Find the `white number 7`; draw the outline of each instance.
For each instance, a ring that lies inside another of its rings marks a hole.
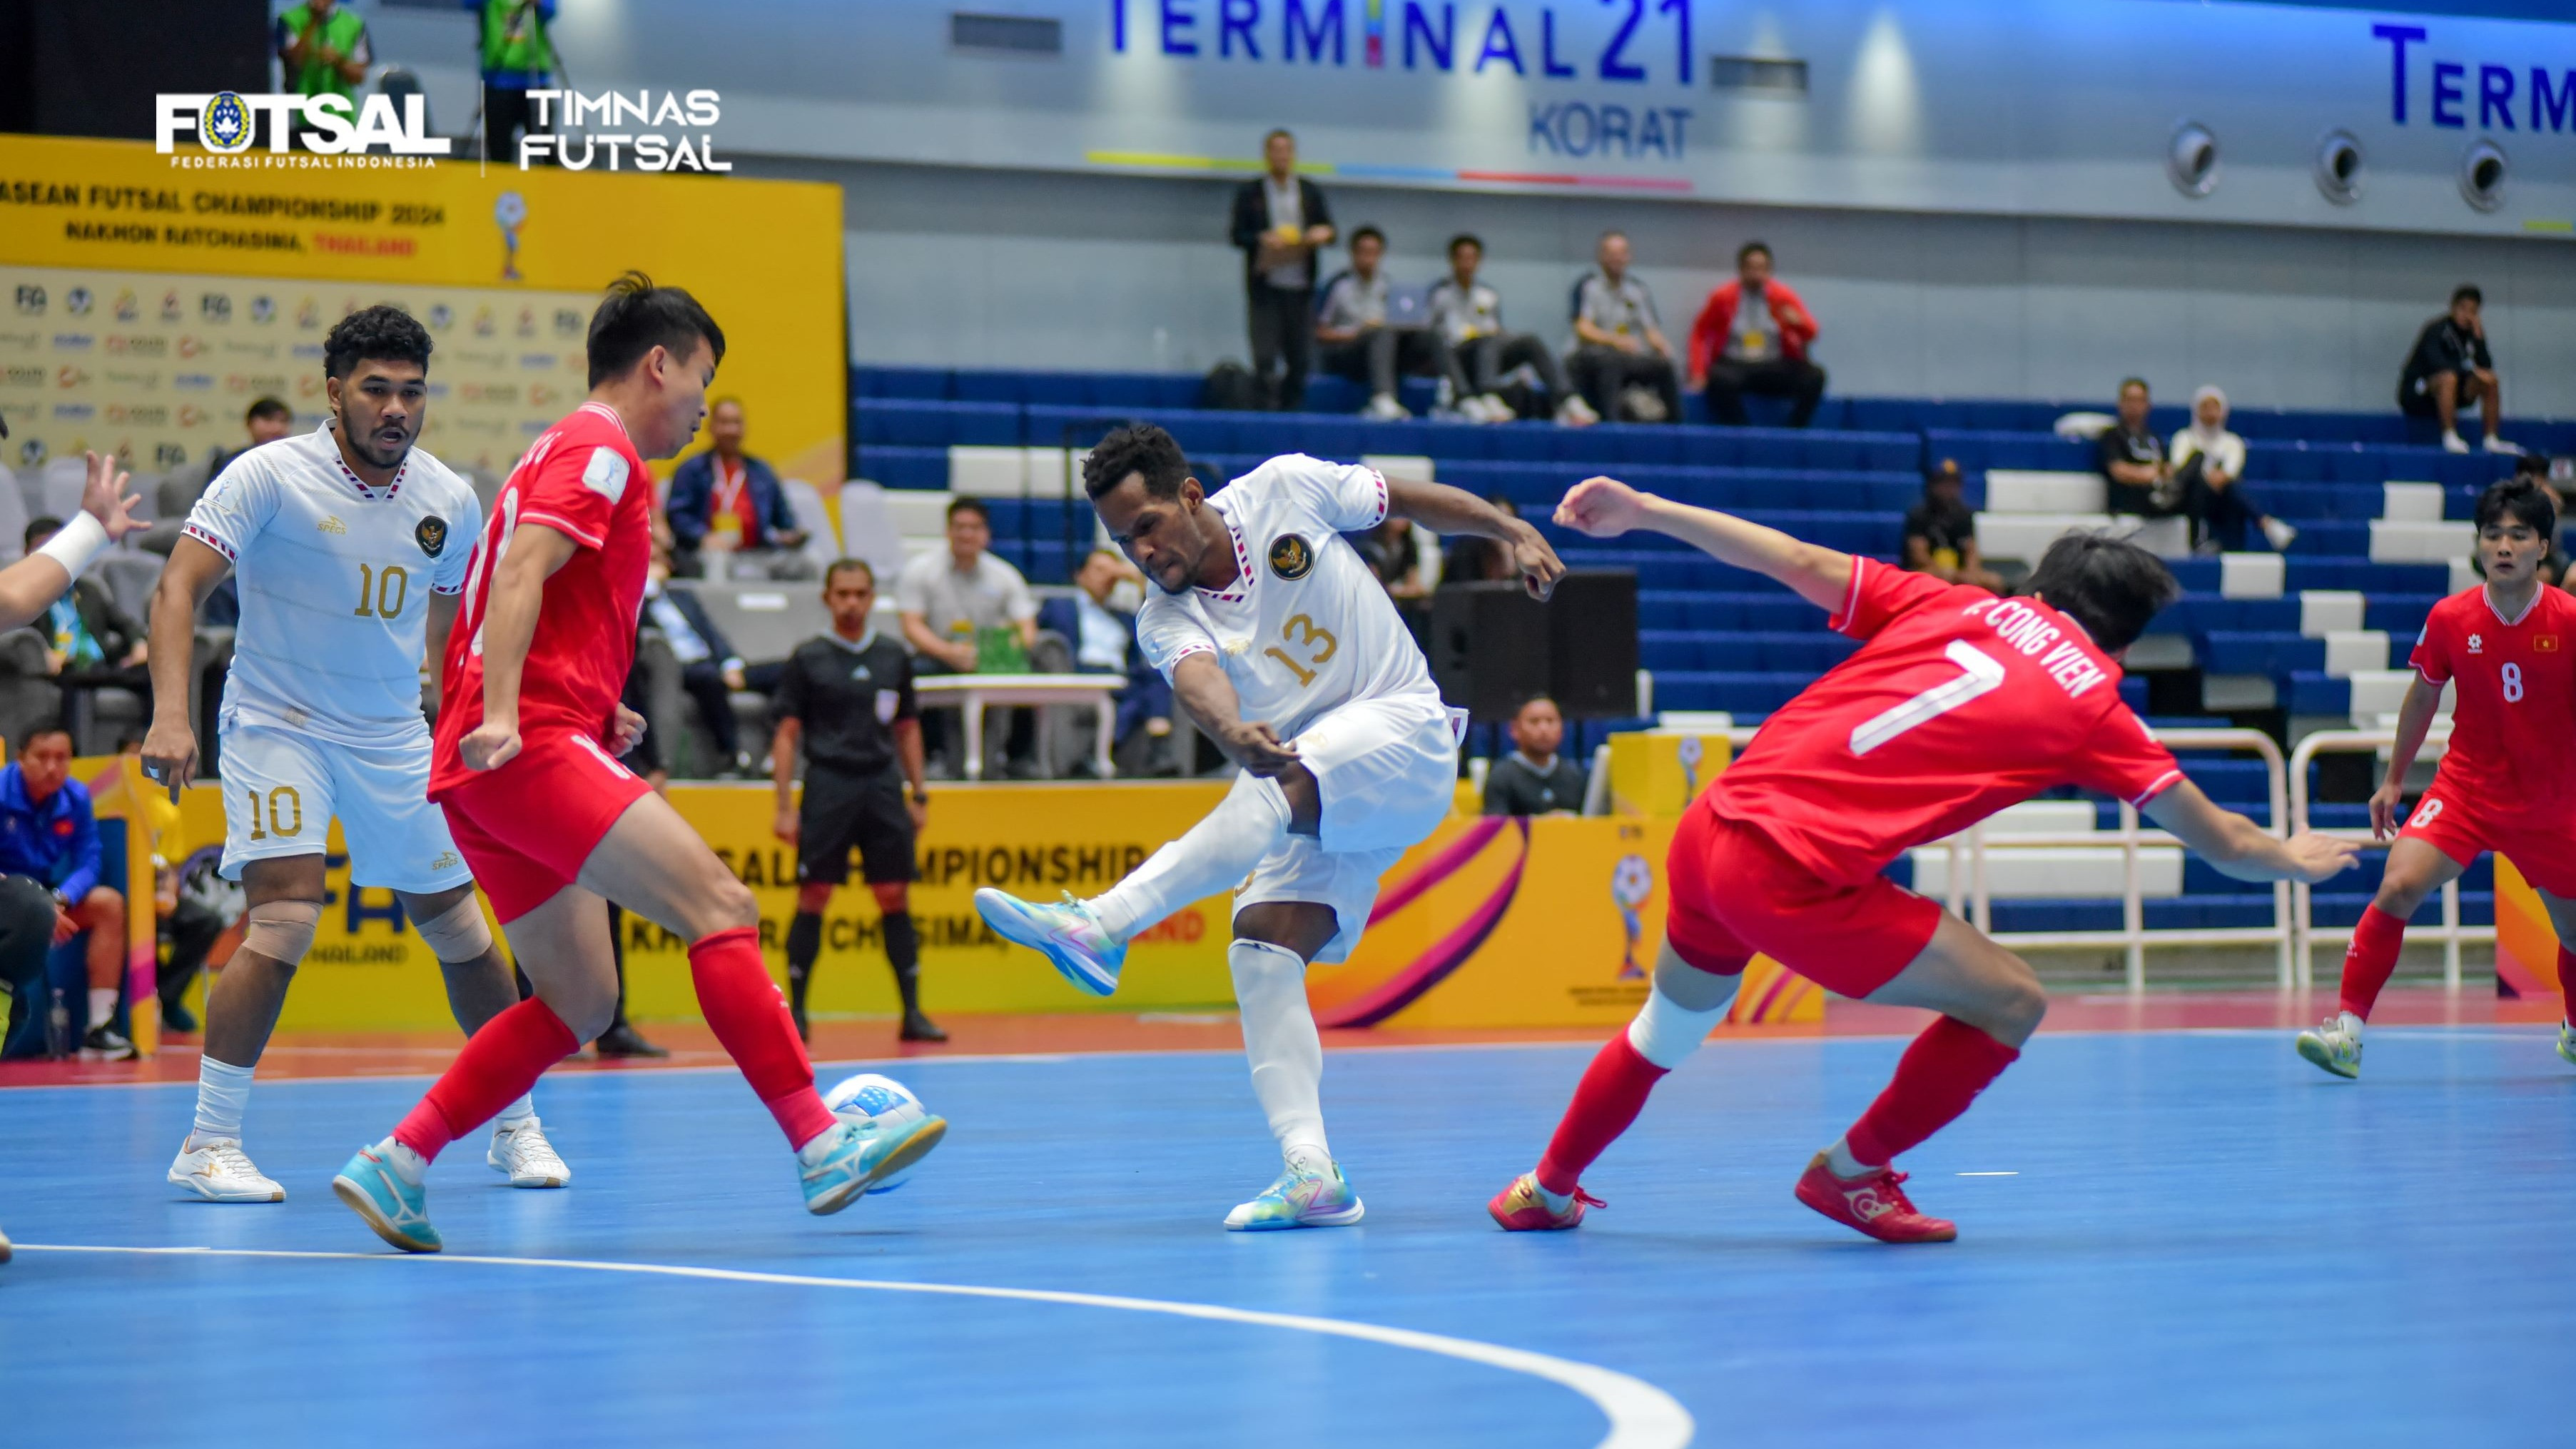
[[[1964,641],[1952,641],[1947,647],[1946,657],[1964,671],[1961,677],[1939,684],[1888,710],[1853,729],[1849,746],[1855,755],[1864,755],[1904,732],[1963,705],[2001,686],[2006,678],[2003,664]]]

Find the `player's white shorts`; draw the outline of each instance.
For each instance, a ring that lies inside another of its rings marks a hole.
[[[1233,902],[1237,911],[1256,903],[1294,901],[1333,907],[1340,929],[1315,960],[1340,963],[1357,946],[1378,893],[1380,878],[1412,847],[1430,836],[1454,807],[1460,725],[1451,712],[1432,699],[1357,700],[1313,720],[1293,741],[1303,762],[1319,783],[1322,807],[1319,837],[1294,835],[1260,862]],[[1275,782],[1241,774],[1233,788],[1279,790]]]
[[[226,839],[220,874],[237,881],[247,861],[326,852],[330,820],[339,818],[350,861],[352,884],[426,894],[470,883],[471,875],[451,838],[442,810],[425,798],[431,763],[431,738],[425,726],[415,739],[378,746],[346,745],[270,726],[237,724],[222,729],[219,762],[226,817]]]

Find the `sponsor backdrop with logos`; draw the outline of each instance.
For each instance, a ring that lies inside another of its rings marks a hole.
[[[188,144],[165,156],[145,144],[0,136],[0,407],[12,434],[0,459],[19,469],[86,448],[118,451],[138,470],[160,471],[242,441],[241,412],[262,393],[284,397],[308,427],[323,418],[320,338],[346,312],[382,301],[407,307],[437,339],[424,445],[452,464],[504,474],[532,438],[587,394],[583,336],[600,288],[630,266],[693,291],[726,330],[729,349],[715,391],[746,400],[753,450],[832,496],[846,469],[844,343],[840,324],[842,204],[838,187],[813,183],[480,169],[469,161],[341,167],[296,154],[210,157]]]

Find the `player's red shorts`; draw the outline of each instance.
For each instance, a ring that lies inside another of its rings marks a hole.
[[[1827,882],[1784,852],[1759,828],[1719,817],[1705,807],[1689,809],[1677,830],[1668,859],[1667,940],[1686,963],[1723,974],[1734,974],[1756,951],[1845,997],[1864,998],[1897,975],[1924,950],[1943,911],[1940,905],[1877,876],[1856,887]]]
[[[612,758],[595,740],[565,730],[524,737],[522,752],[497,769],[453,787],[438,796],[454,840],[501,923],[508,923],[547,901],[574,882],[590,855],[622,814],[652,787]]]
[[[2466,869],[2482,852],[2491,851],[2508,857],[2531,886],[2561,899],[2576,899],[2576,822],[2534,817],[2500,817],[2484,810],[2471,795],[2458,790],[2438,775],[2400,831],[2400,836],[2423,840]]]

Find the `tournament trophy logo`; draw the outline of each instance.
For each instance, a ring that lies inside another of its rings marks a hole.
[[[518,281],[523,277],[515,264],[519,247],[519,230],[526,223],[528,211],[526,201],[521,194],[513,190],[501,193],[495,204],[495,220],[502,233],[505,249],[502,281]]]
[[[1645,972],[1638,958],[1643,932],[1641,909],[1654,893],[1654,873],[1650,863],[1643,855],[1629,854],[1621,858],[1614,867],[1611,878],[1611,895],[1620,912],[1625,934],[1620,980],[1643,979]]]

